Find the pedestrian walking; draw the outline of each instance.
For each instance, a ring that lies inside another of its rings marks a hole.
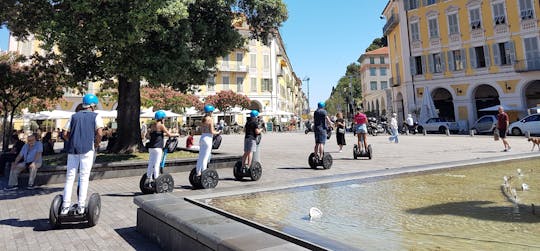
[[[497,126],[499,137],[502,141],[504,148],[503,152],[507,152],[511,150],[511,148],[506,138],[509,124],[509,119],[508,114],[504,112],[504,108],[500,105],[498,109],[497,122]]]
[[[346,133],[345,126],[345,121],[344,121],[342,112],[338,112],[336,115],[336,119],[335,123],[337,128],[336,131],[336,135],[337,143],[339,147],[339,151],[341,154],[343,146],[346,145],[345,136],[345,131]]]
[[[393,113],[390,122],[390,127],[392,135],[393,136],[389,137],[389,141],[392,142],[399,143],[398,136],[399,135],[398,130],[397,114],[395,113]]]

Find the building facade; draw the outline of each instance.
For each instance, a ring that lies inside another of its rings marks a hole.
[[[417,113],[423,95],[431,95],[440,117],[460,122],[464,130],[479,117],[493,112],[480,111],[481,109],[497,105],[504,105],[511,108],[510,114],[512,121],[526,115],[528,108],[540,105],[540,59],[538,18],[540,14],[539,2],[530,0],[393,0],[388,2],[383,12],[387,22],[382,31],[388,39],[392,72],[392,83],[395,99],[394,106],[399,112],[402,119],[406,113]]]
[[[358,61],[361,65],[360,70],[360,75],[362,86],[362,93],[363,95],[362,104],[366,112],[370,112],[377,116],[383,116],[392,112],[392,94],[389,82],[391,75],[389,61],[388,47],[384,47],[366,53],[361,55]]]

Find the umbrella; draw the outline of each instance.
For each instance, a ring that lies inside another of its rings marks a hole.
[[[425,87],[424,90],[424,96],[423,94],[421,109],[420,108],[419,122],[422,123],[426,122],[427,120],[431,118],[438,117],[435,106],[428,87]]]
[[[166,117],[179,117],[183,115],[176,113],[175,113],[169,110],[165,110]]]
[[[45,111],[39,112],[39,114],[47,117],[44,119],[52,119],[50,120],[59,119],[69,119],[75,113],[70,111],[56,110],[52,110],[54,111]]]
[[[101,117],[108,118],[116,118],[118,114],[117,115],[117,110],[108,111],[104,110],[95,110],[94,112],[98,113]]]
[[[478,111],[498,111],[498,108],[501,106],[503,107],[505,111],[519,111],[519,109],[514,107],[511,107],[504,105],[495,105],[493,106],[481,109]]]

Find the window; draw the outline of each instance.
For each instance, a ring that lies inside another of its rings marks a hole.
[[[257,68],[257,55],[255,54],[250,54],[250,68]]]
[[[375,64],[375,58],[373,57],[368,58],[370,59],[370,64]]]
[[[473,30],[481,28],[481,24],[480,9],[478,8],[474,8],[476,9],[472,9],[469,11],[471,28]]]
[[[458,34],[459,32],[458,19],[457,14],[452,14],[448,16],[449,34]]]
[[[512,60],[511,59],[511,53],[514,45],[509,42],[505,42],[507,43],[497,43],[493,44],[493,50],[494,60],[496,65],[510,65]]]
[[[387,68],[385,67],[381,67],[380,70],[380,76],[386,76],[387,74]]]
[[[376,68],[375,67],[371,67],[369,70],[370,70],[370,76],[377,76],[376,73]]]
[[[484,47],[482,46],[478,46],[480,47],[474,47],[474,51],[476,56],[476,68],[481,68],[486,67],[486,63],[484,51]]]
[[[381,81],[381,89],[383,90],[388,88],[388,82],[386,81]]]
[[[271,92],[272,90],[271,79],[262,79],[261,82],[261,88],[263,92]]]
[[[229,55],[227,55],[223,57],[222,60],[222,65],[227,66],[229,65]]]
[[[206,86],[207,84],[207,90],[210,91],[215,91],[215,81],[214,77],[209,77],[207,80]]]
[[[370,90],[377,90],[377,81],[371,81],[370,84]]]
[[[422,57],[420,56],[416,56],[414,59],[415,65],[416,75],[423,75],[423,74]]]
[[[237,64],[241,64],[243,60],[243,53],[236,53],[236,61],[239,63]]]
[[[534,9],[532,0],[519,0],[520,14],[521,20],[526,20],[535,18],[534,17]]]
[[[257,92],[257,78],[251,78],[250,88],[251,92]]]
[[[243,84],[244,78],[242,77],[237,77],[236,80],[237,88],[237,92],[241,93],[242,91],[243,93]]]
[[[385,64],[385,58],[386,57],[382,56],[380,58],[380,64]]]
[[[436,3],[436,0],[427,0],[426,3],[426,7],[428,5],[432,5]]]
[[[419,25],[417,22],[415,23],[411,23],[410,28],[411,36],[411,40],[414,41],[418,41],[420,40]]]
[[[462,51],[460,50],[454,50],[452,51],[451,52],[451,57],[449,61],[451,61],[450,66],[451,64],[451,70],[454,71],[458,71],[463,70],[463,64],[462,55]]]
[[[504,8],[504,3],[495,3],[497,4],[493,4],[493,14],[494,22],[496,25],[500,24],[504,24],[506,20]]]
[[[222,79],[223,90],[229,90],[230,86],[229,88],[229,83],[230,81],[229,76],[223,76]]]
[[[271,70],[270,69],[270,56],[268,55],[264,55],[263,60],[264,58],[263,65],[263,69],[267,71]]]
[[[536,68],[540,66],[539,48],[538,45],[537,37],[532,37],[530,38],[524,38],[525,52],[527,64],[527,67],[532,68]]]
[[[441,73],[443,71],[442,68],[441,54],[440,53],[436,53],[431,55],[433,63],[433,73]]]
[[[408,10],[417,9],[419,5],[419,0],[405,0],[405,6],[406,4],[405,8]]]
[[[438,26],[437,19],[435,18],[431,19],[430,18],[428,22],[429,28],[429,32],[430,38],[439,38]]]

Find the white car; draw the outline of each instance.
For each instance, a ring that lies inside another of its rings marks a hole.
[[[482,116],[475,122],[471,128],[472,129],[476,131],[476,133],[480,134],[485,133],[489,134],[493,133],[493,132],[497,125],[497,117],[494,115],[485,115],[483,116]]]
[[[531,134],[540,134],[540,114],[532,114],[518,121],[511,123],[509,127],[509,132],[513,135],[524,135],[527,131]]]
[[[421,124],[419,124],[418,129],[418,131],[423,132],[421,131],[426,130],[426,132],[434,132],[445,133],[447,129],[451,132],[459,132],[459,125],[455,122],[449,122],[442,118],[429,118],[425,123]]]

